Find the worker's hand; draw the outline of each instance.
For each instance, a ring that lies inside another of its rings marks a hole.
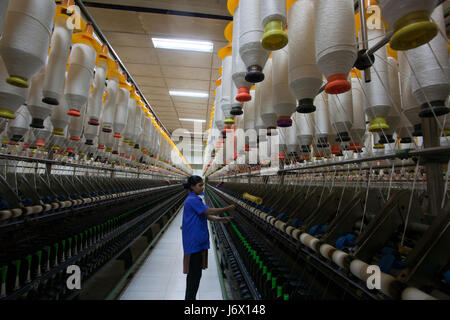
[[[221,217],[220,220],[220,222],[227,223],[229,223],[232,219],[232,217]]]
[[[236,206],[235,205],[231,205],[227,207],[227,211],[228,210],[234,211],[236,208]]]

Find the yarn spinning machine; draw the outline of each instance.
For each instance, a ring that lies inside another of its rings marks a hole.
[[[446,26],[449,5],[447,1],[329,0],[257,1],[229,0],[228,8],[234,19],[224,34],[230,44],[219,52],[224,71],[216,89],[215,111],[204,157],[204,174],[208,180],[206,196],[211,206],[219,207],[236,204],[237,212],[228,212],[234,218],[229,225],[214,224],[214,237],[230,295],[243,299],[317,300],[324,299],[426,300],[431,299],[450,299],[450,229],[448,115],[449,80],[448,33]],[[237,91],[227,88],[233,81]],[[230,72],[227,59],[232,60]]]

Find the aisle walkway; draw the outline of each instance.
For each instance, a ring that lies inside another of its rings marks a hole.
[[[181,209],[177,215],[166,230],[142,265],[137,271],[127,287],[121,295],[120,300],[184,300],[186,283],[186,275],[182,273],[183,259],[183,253],[181,228],[183,212]],[[222,300],[222,294],[214,249],[211,238],[211,248],[209,251],[208,261],[209,265],[207,270],[203,270],[200,286],[197,296],[197,300]]]

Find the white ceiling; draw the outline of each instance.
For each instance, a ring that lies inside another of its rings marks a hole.
[[[89,11],[135,80],[161,121],[171,133],[178,128],[183,128],[191,132],[195,131],[193,122],[179,121],[179,118],[202,119],[207,121],[201,125],[203,132],[207,129],[214,97],[215,81],[220,77],[218,73],[221,62],[217,55],[218,50],[227,44],[223,34],[225,28],[229,21],[222,19],[203,18],[175,15],[91,7],[87,1]],[[97,0],[96,3],[144,7],[225,16],[230,16],[226,8],[226,0],[176,0],[154,1],[146,0],[124,1],[107,1]],[[160,37],[205,40],[213,41],[214,45],[213,54],[186,51],[155,49],[151,40],[154,36]],[[206,91],[210,93],[209,98],[171,97],[169,91],[174,89]]]

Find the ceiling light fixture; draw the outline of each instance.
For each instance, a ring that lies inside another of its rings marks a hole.
[[[187,91],[169,90],[169,94],[172,96],[177,96],[192,97],[205,98],[209,97],[209,94],[205,92]]]
[[[179,118],[180,121],[184,121],[197,122],[206,122],[206,120],[198,119],[191,119],[183,118]]]
[[[181,50],[201,52],[205,52],[212,53],[214,45],[212,42],[208,41],[184,40],[182,39],[153,38],[152,39],[155,48],[167,49],[174,50]]]

